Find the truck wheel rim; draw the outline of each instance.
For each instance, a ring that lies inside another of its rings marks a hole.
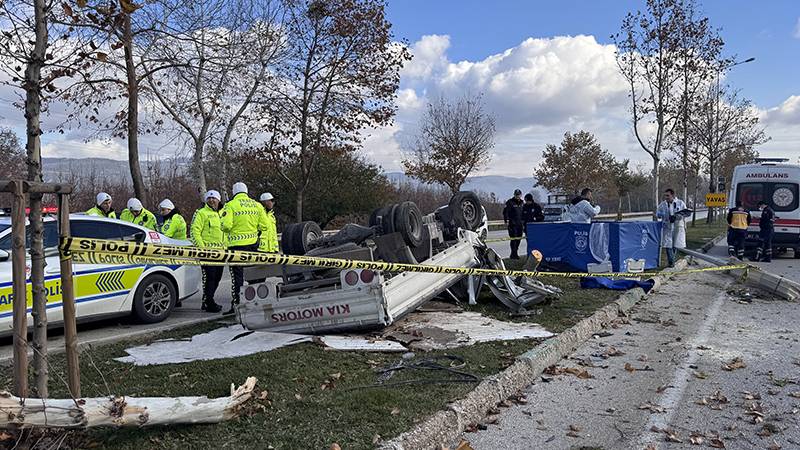
[[[143,307],[147,313],[153,316],[161,316],[169,307],[171,296],[168,286],[162,282],[154,282],[147,286],[143,295]]]
[[[464,217],[468,223],[473,223],[477,216],[477,212],[474,204],[470,201],[466,201],[462,203],[462,209]]]

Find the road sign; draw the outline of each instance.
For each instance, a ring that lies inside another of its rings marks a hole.
[[[727,195],[726,193],[707,193],[705,203],[707,207],[723,207],[727,206],[728,202]]]

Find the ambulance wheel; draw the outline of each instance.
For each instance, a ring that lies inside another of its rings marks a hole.
[[[475,193],[468,191],[464,191],[454,194],[450,201],[449,205],[458,226],[462,228],[474,231],[480,226],[483,220],[483,214],[480,200]]]
[[[407,201],[399,205],[395,212],[394,221],[394,226],[395,230],[401,233],[405,242],[410,246],[417,247],[422,244],[423,236],[423,232],[422,213],[415,203]]]
[[[177,300],[177,290],[172,281],[162,274],[153,274],[146,277],[139,285],[134,295],[133,308],[133,312],[136,318],[144,323],[154,323],[161,322],[169,316]]]

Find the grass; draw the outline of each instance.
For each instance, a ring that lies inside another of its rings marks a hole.
[[[117,362],[113,358],[125,355],[124,348],[167,337],[181,338],[207,331],[219,324],[202,324],[159,335],[101,346],[84,351],[81,356],[82,390],[85,397],[119,394],[134,396],[181,396],[204,395],[216,397],[229,395],[231,383],[241,384],[248,376],[258,377],[259,387],[267,391],[267,400],[246,409],[250,412],[239,419],[215,425],[176,426],[147,429],[103,429],[71,434],[80,447],[118,449],[269,448],[284,449],[329,448],[333,442],[347,449],[373,449],[375,440],[392,438],[474,388],[475,383],[424,383],[387,387],[369,387],[377,382],[376,369],[398,363],[400,354],[330,351],[311,343],[298,345],[238,358],[158,366],[139,367]],[[544,281],[562,288],[565,295],[551,303],[535,307],[542,312],[534,316],[512,317],[500,303],[484,291],[477,306],[467,308],[501,320],[538,322],[556,333],[562,331],[617,297],[617,292],[600,290],[582,291],[577,280],[551,278]],[[478,344],[451,350],[417,354],[417,359],[446,354],[464,358],[462,370],[483,377],[497,373],[512,363],[515,357],[538,344],[535,339]],[[50,396],[54,398],[69,396],[59,376],[65,377],[64,355],[52,355],[49,359],[51,365]],[[447,373],[427,370],[422,373],[397,373],[391,381],[443,379]],[[2,373],[6,390],[11,386],[11,369],[4,368]],[[518,261],[507,261],[512,268],[522,264]]]
[[[722,221],[718,221],[709,225],[704,219],[696,222],[696,226],[692,226],[690,220],[687,224],[686,231],[686,248],[691,249],[697,249],[701,247],[711,240],[723,233],[725,233],[727,229],[727,224]]]

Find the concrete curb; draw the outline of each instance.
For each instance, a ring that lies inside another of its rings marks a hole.
[[[478,422],[486,416],[489,409],[498,403],[521,391],[535,380],[546,368],[555,364],[615,319],[629,311],[632,307],[646,296],[642,289],[636,288],[621,295],[618,299],[602,308],[564,332],[519,356],[516,362],[502,372],[484,379],[478,386],[463,398],[452,403],[445,409],[437,412],[412,429],[389,441],[383,443],[377,448],[385,450],[437,449],[456,441],[468,424]],[[675,263],[675,268],[665,270],[669,272],[683,270],[688,264],[686,259],[681,259]],[[654,277],[656,284],[652,291],[657,290],[670,275],[668,273]]]

